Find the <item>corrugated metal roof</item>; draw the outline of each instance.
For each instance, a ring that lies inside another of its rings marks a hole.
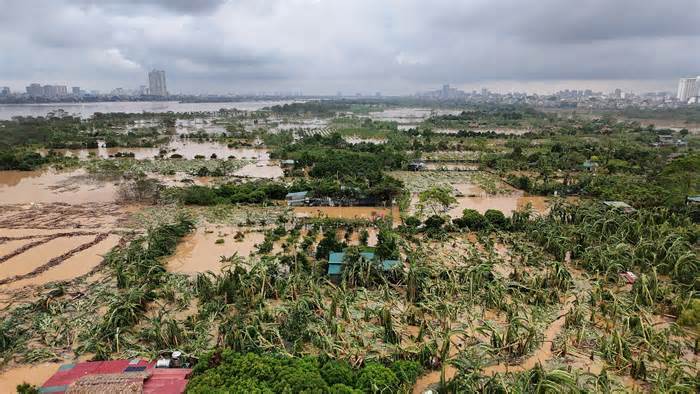
[[[303,199],[307,196],[308,192],[309,191],[301,191],[303,192],[298,192],[288,193],[285,198],[288,200],[296,200]]]

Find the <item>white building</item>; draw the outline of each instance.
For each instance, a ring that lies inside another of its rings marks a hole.
[[[155,96],[166,96],[168,95],[166,83],[165,71],[153,69],[149,74],[149,94]]]
[[[677,96],[678,100],[686,103],[692,98],[694,98],[700,95],[699,91],[700,87],[700,76],[696,78],[681,78],[679,81]]]

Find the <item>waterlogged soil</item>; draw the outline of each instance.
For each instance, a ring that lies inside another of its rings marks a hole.
[[[10,368],[0,372],[0,393],[16,393],[16,386],[25,383],[41,386],[46,381],[56,372],[62,363],[43,363],[35,365],[27,366],[19,366]]]
[[[26,279],[14,281],[3,286],[4,290],[12,290],[21,289],[30,286],[38,286],[53,282],[68,281],[88,274],[98,267],[103,260],[104,256],[119,242],[119,236],[115,235],[111,235],[102,241],[67,259],[60,264],[34,277]]]
[[[0,292],[12,298],[15,291],[59,281],[67,281],[90,274],[96,270],[103,261],[103,256],[120,241],[120,232],[129,228],[131,207],[122,207],[115,204],[92,203],[71,205],[60,203],[47,204],[0,205]]]
[[[488,376],[492,376],[499,373],[516,372],[520,372],[528,370],[534,367],[539,363],[544,364],[548,361],[553,358],[552,348],[552,342],[561,331],[565,322],[565,316],[571,309],[575,297],[572,296],[565,301],[556,318],[547,328],[544,333],[544,338],[539,348],[529,357],[517,364],[511,365],[503,363],[484,368],[481,373]],[[413,394],[421,394],[433,386],[440,383],[441,370],[437,370],[424,375],[418,379],[413,388]],[[448,364],[444,366],[445,370],[445,381],[448,381],[455,377],[458,371],[454,366]]]
[[[193,159],[199,155],[209,159],[214,154],[218,158],[223,159],[231,157],[236,159],[269,160],[269,154],[266,149],[250,148],[230,148],[226,145],[213,141],[203,141],[173,138],[169,143],[155,147],[147,147],[125,148],[114,147],[108,148],[103,147],[92,149],[55,149],[54,151],[65,155],[82,159],[87,159],[93,157],[97,157],[105,159],[112,157],[118,153],[126,153],[133,154],[135,159],[141,160],[154,158],[158,156],[162,150],[166,151],[165,156],[169,157],[174,154],[178,154],[187,159]],[[42,154],[47,154],[48,150],[38,150]]]
[[[115,200],[117,187],[113,182],[98,181],[88,177],[85,171],[81,170],[62,172],[51,170],[41,170],[37,171],[0,171],[0,205],[9,204],[53,203],[62,202],[73,204],[92,202],[111,202]]]
[[[248,257],[256,251],[256,245],[264,241],[264,233],[257,231],[253,231],[229,226],[204,224],[198,227],[195,232],[187,236],[179,243],[175,253],[167,262],[167,269],[172,272],[182,273],[194,275],[200,272],[211,271],[220,274],[222,267],[221,258],[231,256],[235,254],[243,258]],[[239,241],[234,237],[239,231],[244,234],[244,238]],[[216,243],[221,239],[224,243]]]
[[[54,257],[59,256],[81,245],[89,242],[95,238],[94,236],[86,235],[87,236],[65,237],[58,238],[32,248],[18,255],[0,263],[0,280],[6,280],[15,276],[26,274],[38,268],[50,260]]]
[[[284,172],[280,166],[269,162],[259,162],[255,164],[249,164],[234,173],[234,176],[242,177],[247,178],[254,178],[271,179],[280,178],[284,176]]]
[[[514,211],[523,209],[529,204],[535,213],[544,214],[548,212],[550,201],[550,197],[538,196],[528,196],[523,192],[519,190],[514,190],[508,194],[487,194],[484,190],[477,186],[472,184],[456,184],[452,186],[463,196],[461,197],[456,197],[458,203],[449,210],[450,217],[460,217],[464,209],[474,209],[483,214],[490,209],[494,209],[499,210],[507,216],[511,216]]]
[[[65,203],[27,204],[0,205],[0,228],[2,232],[1,236],[24,236],[52,234],[65,231],[65,229],[94,229],[122,227],[127,225],[129,213],[138,210],[138,206],[123,206],[111,203],[69,204]]]
[[[342,219],[373,220],[387,217],[391,215],[395,224],[400,223],[400,215],[398,207],[389,208],[387,207],[294,207],[295,216],[307,218],[338,218]]]

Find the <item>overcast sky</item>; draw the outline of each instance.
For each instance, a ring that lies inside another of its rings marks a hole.
[[[700,75],[700,0],[92,0],[0,0],[0,84],[19,90],[31,82],[62,84],[106,91],[119,87],[134,88],[146,83],[149,68],[165,69],[170,92],[199,93],[302,91],[307,94],[363,93],[409,94],[448,83],[468,90],[486,87],[499,91],[549,92],[562,88],[587,88],[608,91],[617,87],[635,91],[675,90],[678,77]]]

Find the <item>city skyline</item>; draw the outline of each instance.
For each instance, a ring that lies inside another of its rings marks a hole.
[[[81,86],[103,91],[141,85],[145,74],[154,68],[167,70],[170,93],[234,93],[264,91],[303,91],[309,94],[333,94],[337,91],[394,94],[408,94],[446,83],[466,91],[486,87],[497,92],[522,91],[545,93],[566,89],[621,90],[634,92],[675,91],[679,77],[698,74],[698,52],[687,49],[700,47],[699,2],[693,0],[647,1],[642,8],[633,0],[580,2],[545,0],[532,3],[509,0],[436,1],[429,4],[417,0],[355,1],[351,2],[308,0],[234,1],[210,0],[191,2],[176,1],[86,0],[38,0],[30,4],[16,0],[2,0],[0,52],[12,55],[0,64],[0,86],[10,86],[15,92],[34,81]]]

